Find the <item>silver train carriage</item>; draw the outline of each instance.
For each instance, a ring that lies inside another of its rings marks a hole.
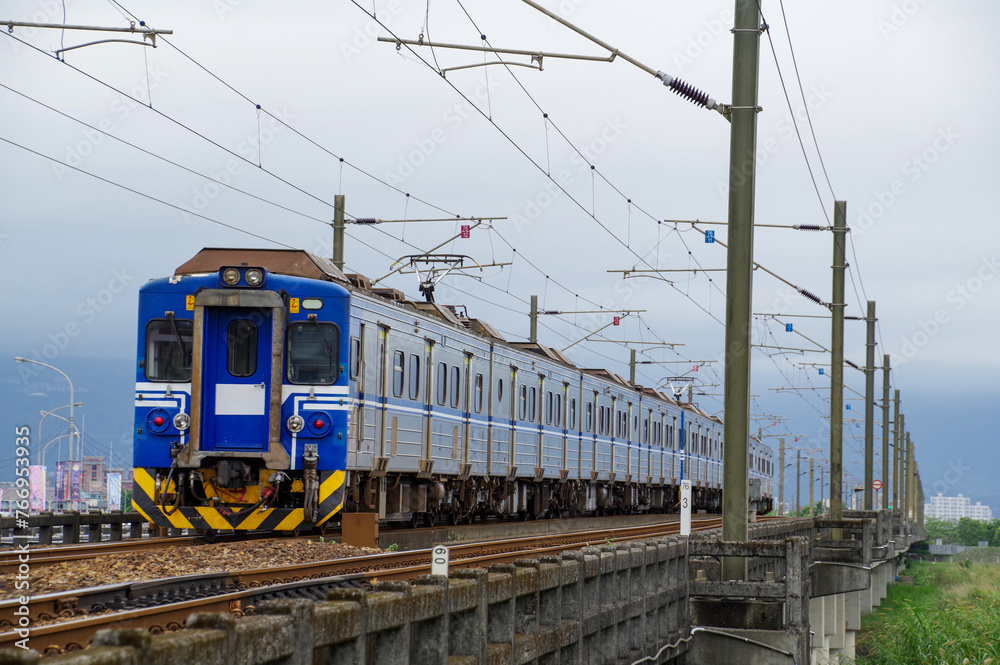
[[[467,316],[462,308],[408,300],[397,290],[372,288],[364,276],[343,274],[328,260],[299,250],[203,250],[170,278],[152,282],[142,289],[136,408],[136,507],[159,525],[214,529],[293,529],[327,522],[339,511],[376,513],[381,521],[466,523],[489,515],[521,517],[674,511],[681,478],[692,480],[694,508],[712,511],[721,506],[723,422],[656,390],[635,385],[608,371],[575,367],[564,355],[543,345],[506,341],[490,324]],[[770,511],[773,494],[772,450],[754,439],[750,443],[750,486],[754,509]],[[188,369],[149,374],[157,356],[180,348]],[[256,324],[255,350],[248,352],[246,342],[239,320]],[[247,356],[259,354],[256,373],[248,376]],[[251,287],[245,279],[255,269],[262,278]],[[227,269],[239,275],[231,286],[224,281]],[[258,424],[245,426],[252,412]]]

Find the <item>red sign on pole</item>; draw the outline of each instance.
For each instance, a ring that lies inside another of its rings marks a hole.
[[[874,490],[879,490],[881,489],[883,485],[881,480],[877,479],[874,479],[872,485]]]
[[[614,316],[613,321],[613,325],[616,326],[620,325],[620,321],[621,317],[619,316]]]
[[[466,239],[470,238],[471,234],[471,230],[470,225],[461,225],[461,238]]]

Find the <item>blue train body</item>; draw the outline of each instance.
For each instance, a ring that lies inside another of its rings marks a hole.
[[[363,276],[341,274],[328,260],[301,251],[205,249],[169,278],[151,281],[140,290],[135,409],[135,507],[157,525],[199,529],[290,530],[324,524],[342,510],[376,513],[381,520],[468,521],[486,515],[529,517],[583,512],[664,511],[675,508],[680,478],[691,478],[697,508],[718,509],[721,495],[722,422],[657,391],[636,386],[607,371],[577,369],[560,353],[539,344],[507,343],[490,325],[434,303],[411,302],[392,289],[372,289]],[[757,508],[770,509],[773,467],[770,448],[751,440],[751,481],[761,488]]]

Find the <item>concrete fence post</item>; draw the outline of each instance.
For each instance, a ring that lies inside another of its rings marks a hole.
[[[450,626],[451,640],[450,651],[452,655],[465,655],[474,656],[478,663],[487,663],[488,650],[489,598],[487,588],[488,571],[483,569],[462,569],[451,572],[448,592],[452,613]],[[461,612],[454,611],[459,607],[468,608]]]
[[[516,586],[516,572],[514,564],[492,564],[487,568],[490,574],[487,578],[488,611],[487,642],[500,646],[505,653],[504,657],[500,662],[514,662],[516,626],[515,620],[516,600],[515,590]]]
[[[265,601],[257,608],[257,616],[279,616],[288,617],[290,621],[293,647],[293,655],[282,665],[313,665],[313,653],[315,644],[313,615],[315,603],[309,600],[301,599]]]

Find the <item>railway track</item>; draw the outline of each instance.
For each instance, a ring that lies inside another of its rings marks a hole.
[[[157,538],[147,538],[124,541],[43,547],[31,546],[28,551],[32,568],[38,568],[60,563],[92,559],[102,556],[117,554],[124,554],[177,547],[185,547],[228,542],[240,542],[248,540],[276,540],[273,532],[249,533],[251,534],[230,534],[220,535],[209,540],[202,536],[176,536]],[[15,549],[0,550],[0,574],[10,574],[19,566],[21,551]],[[315,537],[314,536],[285,536],[276,539]]]
[[[309,597],[322,601],[327,590],[336,586],[369,587],[378,581],[401,580],[410,581],[430,572],[430,550],[415,550],[309,563],[290,566],[222,573],[211,573],[150,581],[128,583],[42,595],[30,599],[28,606],[32,622],[32,645],[46,655],[85,648],[96,631],[105,628],[143,628],[156,633],[182,628],[188,615],[194,612],[231,612],[237,614],[252,614],[256,605],[263,600],[282,597]],[[473,568],[495,563],[510,563],[522,558],[552,555],[590,545],[654,538],[679,533],[679,522],[673,521],[656,524],[533,536],[473,543],[457,543],[450,547],[451,568]],[[692,520],[692,530],[706,530],[721,527],[721,517]],[[19,637],[6,626],[0,626],[0,648],[10,648]],[[0,617],[13,616],[16,601],[2,601],[0,605]]]

